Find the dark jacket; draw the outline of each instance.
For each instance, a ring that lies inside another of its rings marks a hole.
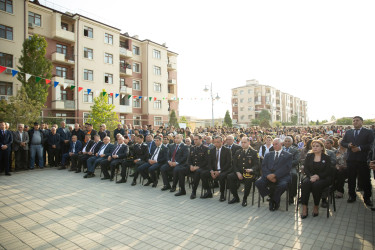
[[[149,158],[149,154],[147,145],[144,143],[140,144],[135,144],[133,147],[134,160],[139,159],[142,161],[147,162]]]
[[[232,171],[232,158],[231,151],[229,148],[223,147],[221,149],[220,157],[219,162],[220,160],[220,171],[224,174],[225,172],[225,174]],[[216,148],[212,148],[214,149],[209,149],[208,154],[208,162],[209,166],[208,169],[210,170],[217,171],[216,158]]]
[[[346,148],[348,148],[348,156],[347,161],[357,161],[366,162],[368,154],[371,148],[371,146],[374,141],[374,134],[372,131],[362,127],[362,128],[356,139],[354,137],[354,129],[348,130],[345,134],[343,140],[341,141],[341,145]],[[348,147],[349,142],[356,146],[359,146],[361,150],[358,152],[352,152]]]
[[[103,153],[105,155],[104,158],[107,158],[109,155],[110,157],[114,149],[114,145],[110,143],[109,142],[105,149]],[[98,152],[102,149],[101,148],[105,146],[105,145],[106,144],[102,143],[100,148],[97,153],[100,153]]]
[[[28,133],[23,131],[22,134],[22,142],[18,131],[14,131],[16,132],[13,132],[13,145],[12,150],[14,151],[18,151],[20,147],[20,143],[23,142],[27,143],[26,144],[24,148],[22,149],[27,150],[28,150],[29,137]]]
[[[146,141],[146,145],[147,145],[150,156],[152,156],[153,153],[156,148],[156,145],[154,141],[152,141],[149,145]]]
[[[122,145],[118,150],[116,153],[117,156],[118,154],[118,158],[115,159],[125,159],[129,154],[129,148],[126,144],[122,144]],[[113,147],[112,155],[114,154],[116,149],[118,145]]]
[[[107,136],[110,137],[110,131],[106,130],[105,131],[101,132],[103,131],[99,131],[98,133],[100,137],[101,141],[102,140]]]
[[[318,175],[320,180],[321,179],[328,179],[330,180],[333,173],[333,171],[331,167],[331,160],[329,156],[325,154],[321,154],[321,160],[318,164],[314,166],[314,153],[308,153],[306,157],[304,165],[304,170],[306,177],[310,178],[310,177],[314,175]]]
[[[41,135],[41,140],[42,144],[41,142],[42,146],[46,141],[47,143],[48,137],[45,137],[43,132],[40,128],[39,130]],[[29,147],[31,144],[34,133],[34,129],[32,129],[28,131],[29,137]]]
[[[82,151],[82,142],[78,140],[77,140],[75,144],[75,149],[74,153],[75,152],[74,154],[77,154]],[[72,141],[70,142],[69,153],[71,153],[73,152],[73,143]]]
[[[114,131],[114,138],[116,139],[117,134],[119,133],[124,136],[125,134],[125,130],[123,128],[119,130],[119,129],[116,128]]]
[[[237,151],[237,150],[241,150],[242,148],[242,147],[234,143],[233,143],[230,148],[231,150],[232,156],[235,156]],[[227,147],[229,148],[228,144]]]
[[[158,164],[161,165],[165,164],[166,163],[168,159],[168,155],[169,151],[168,147],[167,147],[163,145],[161,145],[160,152],[158,154],[158,158],[156,159]],[[154,151],[151,155],[150,158],[150,160],[153,154],[154,154],[157,147],[156,147]]]
[[[48,137],[47,144],[48,142],[48,148],[51,149],[54,144],[56,147],[56,149],[60,149],[61,142],[61,138],[60,134],[57,133],[53,134],[51,133]]]
[[[174,147],[169,151],[168,160],[171,161],[172,161],[173,155],[177,147],[177,150],[175,156],[175,162],[179,165],[183,166],[187,164],[188,162],[189,150],[186,144],[182,143],[180,144],[174,144]]]
[[[97,131],[93,129],[92,129],[90,133],[91,137],[91,140],[94,140],[94,137],[97,133]],[[85,135],[88,134],[88,131],[85,131]]]
[[[188,162],[189,167],[190,166],[197,166],[201,169],[207,169],[208,167],[208,147],[202,144],[203,145],[197,146],[192,146],[190,149],[190,154]]]
[[[255,175],[259,176],[260,168],[260,159],[257,151],[251,148],[248,149],[246,153],[245,152],[242,148],[239,150],[237,150],[235,155],[233,158],[233,171],[243,173],[244,169],[252,169]]]
[[[77,132],[74,128],[71,133],[71,136],[75,135],[77,136],[77,140],[82,141],[80,142],[84,143],[85,137],[85,136],[84,132],[80,129],[77,130]]]
[[[60,135],[61,139],[60,137],[60,143],[63,144],[64,142],[64,140],[70,140],[71,136],[70,133],[68,129],[58,128],[56,132],[56,133]]]
[[[98,152],[100,149],[103,143],[102,141],[97,142],[97,144],[96,144],[95,140],[94,142],[90,149],[90,152],[93,152],[93,155],[97,153],[98,153]]]
[[[81,153],[85,147],[85,152],[89,152],[92,146],[95,142],[93,140],[89,140],[89,141],[85,143],[82,147]]]
[[[0,131],[0,148],[3,145],[7,145],[7,149],[5,150],[11,150],[11,148],[13,141],[13,136],[11,131],[7,130],[5,130],[4,134],[4,136],[2,131]]]
[[[277,179],[287,178],[288,176],[290,179],[290,172],[292,167],[292,163],[293,159],[292,154],[289,153],[282,150],[277,161],[276,163],[275,160],[275,151],[272,151],[265,156],[263,161],[262,162],[262,177],[266,178],[271,173],[275,174]]]

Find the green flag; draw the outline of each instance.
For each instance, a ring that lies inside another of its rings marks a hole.
[[[36,83],[37,83],[43,78],[40,77],[36,77]]]
[[[69,87],[71,88],[70,89],[72,90],[76,87],[73,85]]]

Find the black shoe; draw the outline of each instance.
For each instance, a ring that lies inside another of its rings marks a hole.
[[[95,174],[91,173],[87,176],[87,178],[91,178],[95,177]]]
[[[222,202],[226,200],[224,195],[222,194],[220,197],[219,201]]]
[[[110,178],[110,181],[114,181],[114,179],[112,178]]]
[[[158,181],[157,181],[153,182],[153,183],[152,187],[155,188],[157,187]]]
[[[230,201],[227,203],[230,204],[239,203],[240,201],[241,200],[237,197],[235,197]]]
[[[295,204],[294,203],[294,197],[290,197],[289,200],[289,205]]]
[[[356,201],[356,197],[349,196],[349,199],[347,201],[348,203],[352,203]]]
[[[328,207],[328,203],[326,199],[323,199],[321,205],[322,208],[327,208]]]
[[[270,199],[269,204],[269,210],[271,211],[275,211],[275,202],[274,201]]]
[[[319,214],[320,213],[314,213],[313,211],[312,215],[313,217],[317,217]]]
[[[69,169],[69,171],[75,171],[75,169]]]
[[[275,203],[274,207],[274,211],[279,209],[280,205],[280,203]]]
[[[368,198],[363,200],[365,201],[364,202],[367,206],[372,207],[373,205],[372,201]]]
[[[149,179],[145,185],[144,183],[144,186],[148,186],[152,183],[154,183]]]
[[[162,187],[161,191],[165,191],[171,189],[171,187],[169,186],[163,186],[163,189]]]
[[[88,177],[90,173],[88,173],[84,175],[83,178],[88,178]]]
[[[121,179],[118,181],[116,181],[117,184],[122,183],[126,183],[126,180],[125,179]]]
[[[305,215],[301,214],[301,219],[304,219],[308,217],[308,209]]]
[[[10,176],[12,175],[8,172],[9,173],[5,173],[6,176]]]
[[[89,171],[85,170],[84,173],[87,173]]]
[[[196,193],[192,193],[190,197],[190,199],[195,199],[196,197]]]
[[[133,183],[132,181],[131,186],[135,186],[136,184],[136,180],[133,180]]]
[[[81,171],[82,170],[77,170],[73,173],[80,173]]]
[[[175,196],[179,196],[186,195],[186,191],[184,190],[183,190],[179,191],[179,192],[175,194]]]
[[[211,192],[207,192],[200,198],[204,199],[208,198],[212,198],[213,196]]]
[[[363,190],[363,188],[359,187],[357,187],[356,190],[358,192],[362,192]]]
[[[101,180],[106,180],[111,178],[108,177],[105,177],[101,178]]]
[[[61,166],[57,169],[60,170],[66,169],[66,167],[65,166]]]
[[[170,192],[175,192],[176,191],[176,187],[172,187],[170,190]]]
[[[243,199],[242,206],[245,207],[247,206],[247,199]]]

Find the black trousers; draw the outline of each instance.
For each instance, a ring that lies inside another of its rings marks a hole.
[[[101,162],[101,170],[104,176],[104,177],[112,179],[114,178],[115,170],[117,166],[122,164],[123,159],[112,159],[111,161],[105,160]],[[110,171],[110,175],[109,173],[108,171]]]
[[[297,173],[297,169],[296,167],[292,167],[290,174],[291,174],[291,183],[289,193],[289,200],[293,200],[294,198],[297,194],[297,181],[298,177]]]
[[[364,199],[370,199],[371,195],[371,179],[370,181],[371,176],[369,167],[367,166],[367,162],[349,161],[347,161],[348,181],[349,195],[353,197],[357,196],[356,195],[355,191],[356,185],[356,180],[357,176],[361,181],[361,185],[364,191]]]
[[[9,168],[9,162],[10,148],[8,148],[5,150],[0,149],[0,172],[3,172],[5,169],[5,173],[9,173],[10,169]]]
[[[60,150],[57,148],[49,148],[48,151],[48,161],[50,166],[58,166],[59,161],[60,157]]]
[[[335,190],[336,190],[341,193],[345,193],[344,192],[345,179],[348,178],[347,173],[347,168],[340,170],[335,170],[337,171],[336,178],[334,180],[334,186]]]
[[[207,190],[208,193],[212,193],[211,192],[208,182],[209,182],[210,175],[210,171],[208,170],[200,168],[193,172],[193,193],[196,193],[196,191],[199,185],[200,180],[202,179],[202,184],[203,188]]]
[[[218,176],[216,180],[218,180],[220,185],[220,191],[221,195],[224,195],[226,182],[227,181],[227,177],[229,173],[230,172],[221,172],[219,176]],[[202,176],[202,182],[205,181],[207,181],[207,184],[210,177],[211,179],[211,174],[207,175],[209,176]],[[208,191],[210,191],[210,189],[208,186]]]
[[[71,169],[73,170],[77,170],[78,162],[80,156],[83,156],[78,154],[72,154],[74,155],[70,156],[71,165]]]
[[[241,180],[240,181],[236,173],[230,173],[227,178],[228,180],[228,185],[231,192],[235,198],[239,198],[238,193],[238,187],[241,181],[242,182],[244,183],[244,195],[243,199],[247,199],[247,198],[250,193],[250,189],[251,191],[252,183],[257,179],[255,178],[244,178]]]
[[[23,147],[21,147],[16,151],[15,152],[15,170],[23,170],[28,169],[28,150],[24,150]]]
[[[83,169],[87,168],[87,161],[89,158],[94,156],[95,155],[90,155],[86,154],[84,155],[80,155],[78,156],[78,160],[77,169],[80,170],[82,169],[83,166]]]
[[[314,206],[318,206],[324,189],[328,187],[330,185],[331,181],[332,180],[326,179],[319,180],[312,183],[309,178],[305,178],[302,182],[301,191],[301,203],[304,205],[308,205],[309,197],[310,197],[310,193],[312,193],[314,201]]]
[[[179,185],[181,189],[181,191],[185,191],[185,176],[189,175],[191,173],[189,168],[186,164],[186,166],[176,166],[173,172],[173,177],[175,181],[175,178],[178,178],[179,181]]]

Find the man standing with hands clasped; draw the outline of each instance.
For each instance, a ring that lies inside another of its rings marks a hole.
[[[357,174],[362,183],[364,190],[364,202],[366,205],[371,207],[373,205],[371,199],[371,189],[370,170],[367,164],[367,158],[372,144],[374,140],[374,135],[372,131],[362,127],[363,123],[363,118],[359,116],[355,116],[352,121],[354,129],[348,130],[345,134],[341,144],[343,147],[348,148],[347,166],[348,174],[348,180],[349,198],[347,201],[348,203],[352,203],[356,201],[356,195],[355,191]]]

